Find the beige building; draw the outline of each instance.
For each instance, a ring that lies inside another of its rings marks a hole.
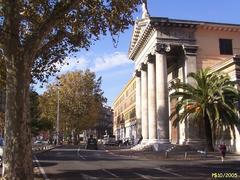
[[[114,117],[113,124],[113,132],[116,136],[117,140],[125,140],[127,139],[132,140],[136,140],[137,132],[136,116],[134,115],[136,114],[135,109],[135,104],[136,96],[135,92],[136,86],[135,78],[132,78],[127,84],[121,92],[120,94],[115,100],[113,104]]]
[[[135,81],[136,87],[135,91],[136,97],[135,103],[136,113],[136,121],[141,122],[141,127],[138,127],[141,131],[143,138],[142,144],[152,144],[156,150],[166,147],[168,143],[189,144],[200,144],[205,142],[201,126],[195,126],[187,121],[179,124],[177,128],[172,128],[171,123],[169,120],[169,115],[174,107],[174,102],[170,101],[168,89],[169,84],[174,78],[178,78],[182,81],[191,83],[191,80],[187,78],[187,74],[191,72],[195,72],[202,68],[211,67],[215,72],[216,70],[228,72],[233,80],[240,80],[239,68],[240,58],[237,54],[240,54],[240,25],[233,24],[172,19],[160,17],[150,17],[146,9],[147,8],[143,8],[143,14],[142,19],[136,21],[133,32],[129,50],[129,57],[135,64]],[[236,139],[229,139],[228,144],[230,150],[240,152],[240,143],[239,128],[236,128]],[[114,108],[114,114],[116,113]]]

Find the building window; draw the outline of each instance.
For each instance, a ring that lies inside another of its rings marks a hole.
[[[219,44],[220,54],[227,55],[231,55],[233,54],[232,43],[232,39],[219,39]]]

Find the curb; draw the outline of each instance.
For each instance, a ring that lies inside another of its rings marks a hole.
[[[34,154],[37,154],[49,151],[55,148],[59,147],[61,146],[48,145],[44,145],[46,146],[37,147],[33,147],[32,150]]]

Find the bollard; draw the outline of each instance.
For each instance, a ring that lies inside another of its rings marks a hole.
[[[187,155],[187,151],[186,153],[185,151],[184,158],[187,159],[188,153]]]
[[[168,151],[165,151],[165,158],[168,158]]]

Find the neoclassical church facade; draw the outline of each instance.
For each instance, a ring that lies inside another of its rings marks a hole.
[[[201,69],[209,67],[213,71],[223,71],[229,74],[232,79],[240,82],[240,68],[239,70],[240,59],[240,25],[236,24],[231,24],[210,22],[183,20],[160,17],[150,17],[145,7],[143,11],[142,19],[136,20],[129,50],[129,57],[135,64],[134,78],[135,84],[135,100],[134,104],[135,110],[135,126],[136,138],[141,134],[143,138],[142,144],[150,144],[157,145],[158,149],[165,144],[173,143],[182,144],[195,144],[204,143],[204,139],[203,126],[191,124],[187,120],[183,123],[181,123],[175,128],[173,128],[169,119],[174,103],[169,97],[169,93],[168,88],[171,81],[177,78],[184,82],[192,83],[191,79],[187,78],[187,74],[191,72],[196,72]],[[236,137],[227,139],[228,148],[232,151],[240,152],[240,144],[239,127],[236,127]]]

